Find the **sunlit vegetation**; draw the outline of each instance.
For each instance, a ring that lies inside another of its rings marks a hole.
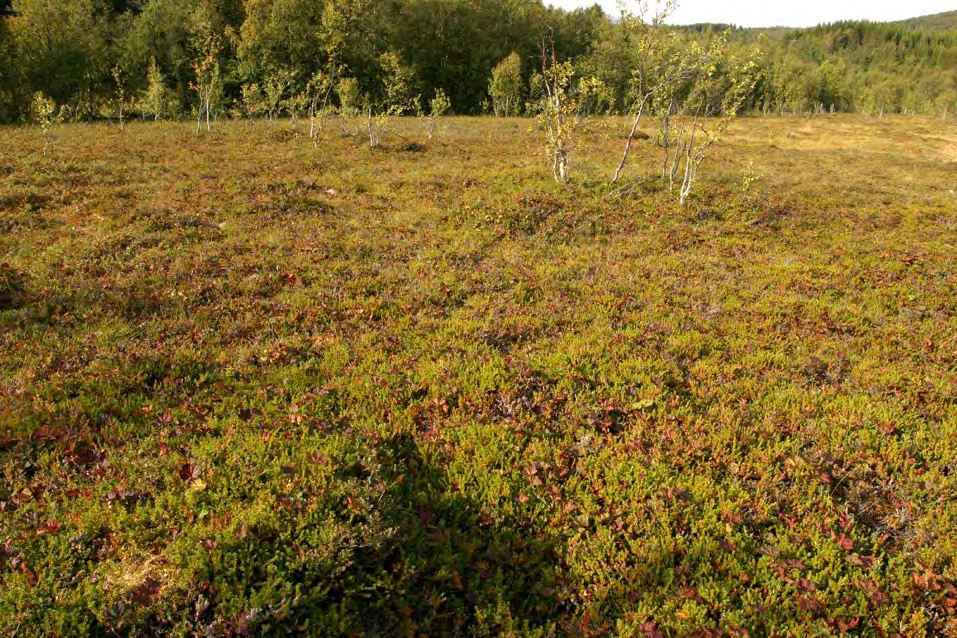
[[[522,114],[527,102],[537,102],[546,83],[538,82],[543,38],[552,42],[555,60],[575,73],[569,89],[591,93],[579,106],[590,113],[632,113],[644,95],[636,77],[654,70],[642,67],[641,32],[630,28],[627,19],[604,14],[599,6],[568,12],[546,6],[537,0],[63,0],[12,0],[0,3],[0,121],[35,121],[33,98],[39,92],[52,102],[61,121],[84,121],[127,117],[158,118],[300,117],[317,105],[374,112],[428,112],[429,101],[442,91],[456,114]],[[739,29],[727,24],[668,28],[684,50],[696,42],[705,48],[729,31],[730,57],[755,60],[762,81],[754,83],[739,108],[742,112],[800,114],[817,112],[900,113],[953,117],[957,112],[957,12],[896,23],[843,22],[809,29]],[[624,2],[623,7],[634,13],[652,13],[675,2]],[[349,86],[361,103],[348,105],[333,88]],[[669,105],[653,104],[649,107],[660,115]],[[719,67],[716,79],[735,73]],[[393,94],[399,78],[406,94]]]
[[[957,183],[957,126],[935,119],[826,116],[735,120],[718,143],[686,208],[662,184],[654,120],[636,140],[622,190],[606,186],[631,121],[584,118],[576,130],[571,187],[555,184],[530,120],[443,118],[430,141],[424,119],[393,118],[372,150],[361,119],[330,119],[311,140],[308,123],[222,122],[196,137],[195,122],[74,125],[0,131],[0,633],[22,636],[151,635],[510,635],[739,636],[792,635],[945,636],[957,632]]]

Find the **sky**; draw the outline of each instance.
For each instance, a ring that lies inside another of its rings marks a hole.
[[[687,24],[704,22],[727,23],[749,27],[778,26],[801,27],[849,19],[864,19],[874,21],[890,21],[949,11],[957,9],[957,0],[911,0],[907,2],[896,0],[678,0],[678,9],[669,21],[674,24]],[[545,0],[545,3],[569,9],[600,3],[610,15],[618,14],[616,0]]]

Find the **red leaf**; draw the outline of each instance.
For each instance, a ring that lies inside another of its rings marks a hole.
[[[811,581],[802,577],[797,579],[796,585],[800,591],[810,592],[816,590],[816,585]]]
[[[310,462],[316,465],[326,465],[329,463],[329,459],[325,456],[317,452],[313,452],[309,454],[308,458]]]
[[[857,627],[860,623],[860,618],[837,618],[830,626],[835,627],[842,632],[847,632]]]
[[[44,426],[33,432],[32,437],[35,441],[49,441],[61,438],[63,434],[47,426]]]
[[[727,522],[740,525],[744,523],[744,519],[740,514],[730,513],[726,513],[724,517]]]
[[[159,592],[160,588],[160,583],[151,576],[145,581],[131,590],[130,595],[133,602],[139,605],[148,605]]]
[[[811,594],[809,596],[803,597],[799,596],[798,599],[800,608],[805,611],[819,611],[822,609],[822,605],[815,595]]]
[[[178,471],[178,474],[182,480],[187,481],[199,477],[199,468],[194,464],[186,462],[182,465]]]
[[[807,567],[801,560],[795,559],[787,559],[782,562],[788,569],[803,570]]]
[[[834,539],[837,543],[840,548],[845,551],[849,551],[853,550],[854,546],[853,541],[843,534],[839,534],[835,532],[831,531],[830,534]]]

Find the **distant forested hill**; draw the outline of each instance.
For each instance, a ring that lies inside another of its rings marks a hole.
[[[595,98],[583,101],[591,111],[628,111],[635,101],[635,36],[595,7],[568,12],[547,7],[539,0],[93,0],[0,0],[0,50],[0,121],[29,120],[39,91],[56,103],[58,116],[65,119],[105,118],[120,111],[182,118],[197,113],[199,84],[213,90],[210,104],[218,116],[260,116],[305,111],[320,93],[325,105],[350,111],[396,99],[394,82],[401,86],[402,103],[389,109],[411,114],[425,108],[439,89],[450,97],[454,113],[479,113],[491,111],[490,76],[494,67],[514,52],[519,64],[509,67],[521,76],[509,85],[523,93],[514,101],[518,108],[536,100],[543,38],[554,41],[557,58],[574,63],[576,81],[591,89]],[[707,42],[730,29],[730,42],[739,57],[757,57],[759,77],[745,109],[763,112],[804,112],[823,109],[856,112],[907,112],[942,115],[957,113],[957,28],[957,11],[895,23],[844,22],[805,29],[738,29],[716,24],[674,28],[680,39]]]
[[[920,17],[902,21],[899,23],[911,29],[934,30],[938,31],[947,30],[957,30],[957,10],[953,11]]]
[[[899,23],[843,22],[796,30],[741,30],[733,33],[737,41],[758,46],[765,55],[766,75],[753,105],[768,109],[805,110],[817,105],[842,111],[942,113],[957,111],[957,32],[913,27],[920,24],[941,25],[944,17],[957,18],[957,12]]]

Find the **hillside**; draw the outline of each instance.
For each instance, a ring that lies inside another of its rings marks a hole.
[[[943,30],[948,21],[957,20],[957,11],[899,22],[844,21],[807,28],[731,28],[731,40],[741,52],[758,50],[763,78],[756,86],[748,107],[751,112],[805,113],[820,110],[874,114],[881,112],[932,114],[945,118],[957,111],[957,30]],[[712,38],[728,29],[728,25],[697,24],[681,27],[687,38]]]
[[[957,10],[953,11],[936,14],[914,18],[898,22],[907,28],[914,29],[940,31],[957,29]]]

